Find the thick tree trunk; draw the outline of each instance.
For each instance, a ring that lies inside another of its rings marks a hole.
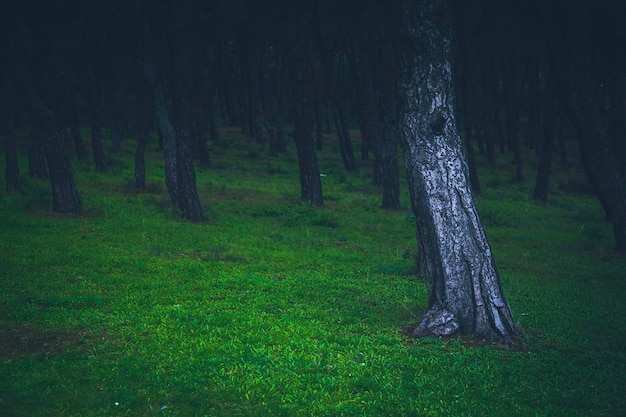
[[[440,336],[475,335],[495,342],[512,343],[516,327],[508,303],[504,296],[494,260],[475,206],[468,178],[468,168],[462,152],[461,142],[456,130],[451,60],[450,18],[446,0],[438,1],[405,0],[403,4],[403,23],[401,29],[406,41],[402,47],[401,74],[399,93],[401,101],[401,134],[406,146],[405,157],[412,204],[417,220],[417,235],[420,258],[420,274],[428,277],[430,285],[429,291],[428,310],[414,332],[414,336]]]

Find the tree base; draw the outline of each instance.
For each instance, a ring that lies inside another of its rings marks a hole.
[[[412,332],[413,336],[418,337],[452,337],[460,334],[461,326],[455,314],[445,309],[436,303],[425,313],[422,319]]]

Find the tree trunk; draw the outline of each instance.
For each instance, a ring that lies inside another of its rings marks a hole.
[[[176,145],[175,130],[171,123],[162,86],[156,74],[153,63],[150,57],[146,57],[144,61],[144,70],[148,81],[153,91],[153,95],[155,103],[155,110],[156,118],[162,138],[162,144],[165,162],[165,175],[166,185],[171,202],[178,208],[180,208],[178,204],[177,186]]]
[[[148,130],[142,127],[138,135],[137,145],[134,158],[135,165],[134,178],[135,179],[134,184],[135,188],[140,189],[144,189],[146,185],[145,178],[145,148],[147,143],[148,137]]]
[[[313,137],[311,114],[313,103],[313,86],[312,75],[304,57],[300,56],[297,51],[291,51],[290,57],[290,73],[292,88],[292,106],[294,125],[294,134],[297,151],[301,186],[301,199],[317,207],[323,206],[323,198],[320,175]]]
[[[44,143],[45,141],[43,128],[37,123],[31,123],[30,130],[30,136],[28,146],[28,174],[30,178],[47,179],[48,177],[48,171],[47,169],[44,151]]]
[[[382,185],[383,189],[382,208],[390,210],[401,210],[400,196],[398,160],[397,143],[397,125],[393,127],[389,126],[382,135],[383,144]]]
[[[555,83],[562,104],[569,117],[578,137],[580,152],[586,175],[604,209],[605,213],[613,228],[616,251],[626,253],[626,188],[619,169],[619,162],[612,147],[605,115],[607,98],[607,92],[602,87],[603,79],[595,61],[596,28],[591,20],[591,4],[586,2],[576,3],[572,9],[573,25],[567,29],[565,34],[556,32],[560,17],[560,10],[553,8],[549,2],[539,3],[538,14],[551,61]]]
[[[403,4],[401,29],[406,41],[402,46],[399,91],[401,106],[401,134],[406,146],[405,157],[412,204],[417,220],[417,237],[420,256],[420,274],[429,278],[428,310],[413,332],[414,336],[441,336],[474,335],[496,342],[512,343],[516,327],[508,303],[504,296],[495,263],[473,200],[466,161],[463,156],[461,142],[456,130],[451,60],[450,16],[446,1],[405,0]]]
[[[99,124],[94,124],[91,128],[91,137],[92,149],[96,171],[99,172],[106,172],[107,168],[107,164],[105,159],[103,146],[102,141],[102,130]]]
[[[64,133],[64,129],[57,127],[45,128],[45,144],[44,148],[52,190],[53,204],[53,211],[60,213],[80,213],[82,209],[79,197],[74,181],[70,163],[65,147]]]
[[[397,65],[391,42],[386,40],[383,50],[384,61],[391,67],[381,71],[378,78],[379,84],[379,108],[380,134],[376,138],[380,143],[377,147],[380,151],[381,164],[380,168],[383,191],[382,205],[383,209],[401,210],[399,183],[398,154],[398,101],[396,92],[397,76]]]
[[[16,140],[14,132],[11,130],[4,133],[5,146],[5,158],[6,162],[5,171],[5,180],[6,178],[5,191],[12,193],[21,193],[23,192],[19,178],[19,168],[16,147]]]
[[[76,153],[79,160],[83,160],[85,161],[89,160],[89,155],[81,133],[79,126],[74,121],[70,127],[71,132],[74,142]]]
[[[457,61],[457,68],[455,76],[457,90],[459,94],[459,102],[461,102],[463,107],[463,113],[465,146],[469,172],[469,177],[472,190],[479,195],[481,191],[473,142],[475,130],[475,123],[473,111],[473,97],[470,93],[472,85],[472,67],[467,44],[464,42],[459,45],[460,52]]]
[[[538,123],[541,127],[539,132],[541,139],[538,148],[539,155],[537,175],[533,195],[533,199],[537,201],[544,202],[548,202],[548,192],[554,142],[553,136],[555,123],[556,103],[553,103],[549,96],[550,93],[545,92],[539,96],[543,104],[543,117],[538,115],[539,122]]]
[[[580,152],[587,177],[600,201],[607,217],[613,227],[615,243],[615,249],[620,252],[626,253],[626,188],[619,170],[619,165],[600,119],[599,110],[586,107],[590,123],[576,123],[579,137]]]
[[[3,71],[0,88],[0,135],[4,135],[5,167],[5,191],[13,193],[21,193],[22,189],[19,179],[19,169],[16,146],[16,139],[14,131],[16,114],[15,111],[15,93],[12,85],[13,81],[10,76],[8,71]]]
[[[308,201],[313,205],[317,207],[323,206],[323,201],[320,174],[315,149],[312,131],[311,117],[309,113],[309,109],[301,103],[295,105],[294,114],[295,140],[297,149],[301,188],[301,200]]]

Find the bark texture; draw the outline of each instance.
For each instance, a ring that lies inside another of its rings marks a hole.
[[[407,0],[403,2],[401,33],[402,39],[399,88],[401,136],[405,144],[405,157],[412,205],[417,221],[417,237],[420,256],[420,273],[430,279],[428,310],[413,332],[415,336],[441,336],[474,335],[496,342],[511,343],[514,337],[515,325],[510,308],[501,288],[498,272],[474,202],[469,180],[468,167],[463,155],[461,142],[456,130],[451,58],[450,17],[446,1],[423,1]]]

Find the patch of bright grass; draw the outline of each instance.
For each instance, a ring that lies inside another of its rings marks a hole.
[[[79,216],[59,216],[50,212],[48,183],[24,178],[25,196],[0,195],[0,416],[88,416],[145,415],[188,416],[537,416],[616,416],[626,408],[623,389],[626,384],[626,285],[623,278],[626,260],[613,253],[610,228],[603,219],[601,207],[591,196],[555,190],[548,205],[529,201],[529,183],[513,186],[505,179],[510,167],[481,168],[491,185],[477,200],[520,331],[519,343],[510,349],[457,340],[408,339],[402,329],[417,322],[426,307],[427,282],[415,276],[417,257],[413,216],[409,211],[387,212],[380,209],[380,193],[368,177],[372,169],[362,160],[359,174],[343,174],[338,155],[329,150],[320,154],[326,207],[318,210],[300,202],[297,169],[293,156],[268,157],[264,149],[255,149],[234,129],[223,129],[224,152],[213,154],[214,169],[197,172],[198,190],[209,220],[203,224],[184,223],[171,207],[162,178],[163,167],[157,150],[149,150],[146,192],[132,190],[132,143],[114,157],[111,172],[98,175],[87,164],[77,164],[75,174],[86,213]],[[555,179],[556,183],[575,183],[581,179]],[[403,190],[403,206],[410,207]]]

